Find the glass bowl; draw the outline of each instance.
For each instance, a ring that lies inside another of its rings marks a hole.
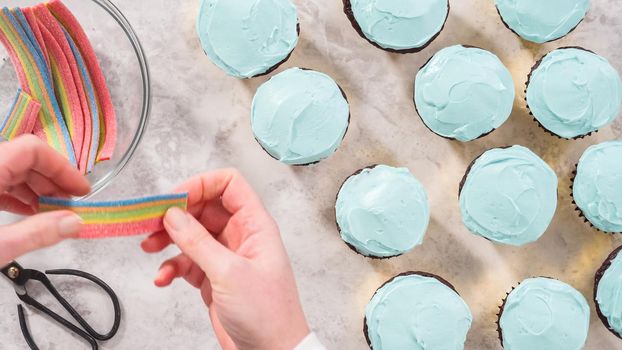
[[[118,135],[115,152],[111,160],[97,164],[87,177],[92,186],[92,192],[84,198],[92,196],[108,186],[127,164],[136,150],[144,133],[149,117],[151,105],[150,75],[146,58],[138,37],[127,20],[118,8],[110,0],[63,0],[64,4],[72,11],[84,28],[96,52],[110,90],[117,117]],[[2,45],[0,45],[0,115],[4,117],[19,86],[16,74],[8,54]],[[1,6],[14,7],[27,7],[43,2],[35,0],[3,0]]]

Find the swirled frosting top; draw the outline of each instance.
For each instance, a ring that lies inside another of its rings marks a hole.
[[[240,78],[248,78],[263,74],[287,58],[298,43],[298,21],[297,10],[290,0],[202,0],[197,23],[197,31],[205,52],[211,60],[215,64],[229,75]]]
[[[467,334],[471,326],[472,316],[468,306],[456,292],[435,278],[415,274],[403,276],[399,276],[379,289],[368,304],[365,311],[368,337],[374,350],[390,350],[399,349],[422,350],[430,349],[441,350],[456,350],[463,349]]]
[[[514,146],[509,148],[498,148],[487,151],[474,162],[468,173],[460,194],[460,204],[463,222],[470,231],[495,242],[518,246],[536,241],[547,229],[554,215],[557,205],[557,188],[558,180],[554,171],[540,158],[526,147]]]
[[[426,191],[419,181],[406,168],[395,168],[384,165],[380,165],[375,167],[363,169],[360,173],[350,177],[345,182],[339,192],[336,204],[336,216],[342,239],[353,247],[360,253],[366,256],[381,257],[390,257],[402,254],[421,244],[429,223],[430,212]]]
[[[618,254],[610,261],[610,265],[606,270],[598,283],[596,297],[596,301],[601,314],[606,318],[610,328],[615,331],[618,335],[622,336],[622,254]]]
[[[485,50],[457,45],[442,49],[418,72],[415,82],[415,101],[418,111],[426,125],[434,132],[442,136],[459,140],[464,142],[474,140],[500,126],[507,120],[511,113],[515,94],[513,79],[510,73],[497,56]]]
[[[606,232],[622,233],[622,141],[611,141],[592,146],[585,151],[578,164],[577,171],[573,187],[573,197],[578,207],[592,224],[599,229]]]
[[[531,350],[536,349],[559,350],[578,350],[583,348],[587,337],[590,319],[590,308],[583,295],[571,286],[560,281],[547,278],[539,277],[525,280],[508,295],[499,323],[503,337],[503,346],[505,350]]]
[[[350,0],[352,11],[355,19],[366,38],[385,49],[402,50],[414,49],[424,46],[434,38],[441,30],[447,17],[449,9],[448,0]]]
[[[606,59],[583,49],[569,48],[554,50],[545,56],[538,67],[533,72],[527,90],[527,101],[530,109],[534,116],[546,129],[563,138],[573,138],[585,135],[595,131],[613,122],[620,112],[620,107],[622,103],[622,82],[618,73],[609,63]]]
[[[275,158],[286,164],[297,165],[305,165],[319,161],[333,154],[341,143],[347,130],[349,119],[349,106],[341,90],[334,80],[325,74],[315,71],[291,68],[276,75],[259,87],[252,103],[251,119],[252,127],[255,137],[266,151]]]
[[[590,7],[590,0],[495,0],[496,6],[504,21],[510,28],[524,39],[537,43],[542,43],[558,39],[566,35],[576,27],[585,16]]]

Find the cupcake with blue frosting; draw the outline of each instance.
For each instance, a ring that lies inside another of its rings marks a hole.
[[[576,28],[584,18],[590,8],[590,0],[564,0],[560,1],[540,0],[495,0],[496,7],[504,24],[517,35],[526,40],[536,43],[543,43],[553,41],[564,37]]]
[[[287,60],[298,43],[299,35],[299,28],[297,10],[290,0],[272,0],[268,1],[256,0],[202,0],[196,27],[204,51],[213,63],[229,75],[239,78],[250,78],[267,74]]]
[[[622,340],[622,254],[619,253],[622,251],[622,246],[614,250],[608,257],[596,273],[595,277],[594,298],[597,313],[600,319],[609,331]]]
[[[471,141],[484,136],[501,126],[509,117],[512,111],[515,94],[514,83],[510,73],[497,56],[488,51],[479,48],[457,45],[442,49],[425,64],[416,75],[414,91],[414,98],[416,110],[427,127],[439,136],[464,142]]]
[[[546,55],[534,66],[527,82],[526,99],[530,112],[538,123],[547,131],[556,136],[566,139],[575,139],[587,136],[610,124],[618,117],[622,103],[622,81],[616,69],[604,58],[590,51],[576,47],[569,47],[555,50]]]
[[[573,181],[572,194],[575,205],[585,220],[598,230],[609,233],[622,233],[622,141],[609,141],[589,147],[580,158]]]
[[[411,53],[421,51],[431,43],[441,32],[448,17],[450,7],[448,0],[344,0],[344,10],[352,25],[359,35],[378,48],[391,52],[400,53]]]
[[[408,272],[399,275],[386,282],[375,293],[365,309],[364,334],[370,348],[374,350],[409,349],[463,349],[465,341],[473,320],[470,309],[451,284],[439,276],[423,272]]]
[[[430,210],[426,191],[422,185],[407,168],[396,168],[384,165],[378,165],[360,170],[346,180],[338,193],[335,207],[337,224],[343,241],[356,252],[366,257],[381,259],[395,257],[410,251],[415,247],[421,244],[429,224]]]
[[[588,333],[590,320],[590,307],[582,294],[570,285],[554,279],[542,277],[525,279],[508,294],[500,308],[498,323],[499,338],[504,349],[513,350],[532,350],[536,349],[557,350],[582,349],[586,341]]]
[[[349,123],[349,106],[344,92],[331,77],[323,73],[307,69],[291,68],[274,76],[259,87],[253,100],[251,111],[251,123],[254,136],[266,152],[276,159],[288,165],[308,165],[316,163],[332,155],[340,145],[347,131]]]
[[[514,246],[521,246],[538,240],[549,227],[557,207],[557,196],[558,178],[548,164],[526,147],[513,146],[508,148],[498,148],[489,150],[476,159],[469,167],[460,185],[459,200],[463,223],[473,233],[494,242]]]

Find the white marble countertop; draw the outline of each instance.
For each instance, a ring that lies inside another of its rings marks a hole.
[[[335,78],[348,95],[352,112],[350,129],[341,148],[334,156],[316,166],[297,168],[283,166],[268,156],[253,139],[248,114],[254,91],[267,77],[241,81],[226,76],[204,56],[193,28],[199,1],[115,0],[135,28],[147,52],[153,79],[153,111],[147,133],[130,165],[98,198],[123,198],[165,192],[193,174],[220,167],[236,166],[248,177],[278,221],[297,276],[301,296],[310,324],[330,349],[366,349],[362,330],[364,307],[376,288],[391,276],[409,270],[425,270],[450,280],[472,309],[474,321],[466,342],[466,349],[500,349],[494,322],[501,300],[510,288],[526,277],[538,275],[552,276],[574,285],[591,301],[595,270],[622,239],[593,231],[574,213],[569,190],[571,171],[582,152],[591,144],[622,137],[622,119],[592,137],[576,141],[562,141],[544,133],[527,115],[523,98],[524,83],[531,66],[541,55],[558,46],[581,45],[607,57],[618,70],[622,71],[622,4],[614,0],[595,0],[587,18],[573,34],[559,41],[540,46],[523,42],[503,26],[491,0],[453,0],[448,23],[439,38],[422,53],[405,55],[388,54],[371,46],[354,31],[342,11],[340,0],[295,0],[301,19],[301,40],[290,60],[280,70],[297,65],[322,71]],[[121,331],[102,349],[218,349],[206,311],[197,292],[181,281],[166,289],[156,289],[151,282],[161,261],[175,253],[173,248],[160,256],[146,256],[138,249],[139,238],[70,242],[19,259],[26,266],[40,269],[70,267],[91,271],[113,286],[123,303],[124,318]],[[552,226],[537,243],[519,248],[496,245],[469,233],[461,222],[457,198],[458,184],[469,162],[487,148],[520,143],[541,155],[559,175],[559,206]],[[429,133],[415,113],[411,97],[414,76],[420,66],[438,49],[457,43],[475,45],[495,52],[512,71],[518,93],[512,118],[491,136],[466,144],[448,141]],[[376,163],[408,167],[428,189],[433,217],[423,245],[400,258],[378,261],[368,260],[354,253],[340,240],[334,221],[334,198],[343,180],[355,170]],[[17,321],[16,300],[7,283],[0,282],[0,350],[25,349]],[[29,311],[33,332],[44,349],[78,349],[82,345],[50,322]],[[592,304],[592,321],[586,349],[622,349],[622,341],[610,334],[598,320]],[[90,291],[80,306],[81,310],[99,300],[97,293]],[[67,285],[63,290],[73,298],[73,285]]]

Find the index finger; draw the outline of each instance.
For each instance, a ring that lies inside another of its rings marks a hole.
[[[0,191],[5,191],[16,185],[25,182],[30,171],[34,171],[40,174],[58,186],[62,190],[71,195],[86,195],[90,190],[90,185],[84,176],[76,169],[71,164],[68,160],[33,135],[25,135],[8,142],[0,143]]]
[[[220,199],[225,210],[233,214],[245,208],[259,209],[263,212],[265,212],[260,198],[240,173],[235,169],[222,169],[203,174],[192,178],[177,188],[178,191],[189,193],[188,206],[190,210],[204,203],[215,200]]]

